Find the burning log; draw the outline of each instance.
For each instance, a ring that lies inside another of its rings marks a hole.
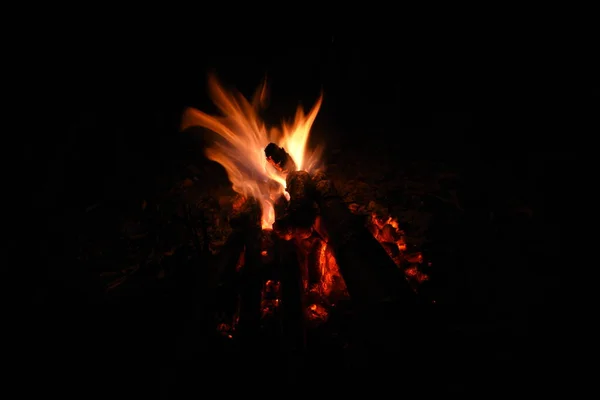
[[[309,173],[305,171],[293,171],[286,176],[286,189],[290,196],[290,202],[288,206],[288,213],[293,214],[295,222],[301,225],[312,224],[316,215],[314,211],[315,189],[313,181]]]
[[[293,238],[294,234],[293,226],[291,224],[288,218],[284,216],[276,220],[273,225],[273,230],[281,239],[286,240],[290,240]]]
[[[262,344],[267,347],[282,346],[287,350],[296,350],[303,349],[305,345],[305,328],[303,312],[303,290],[300,265],[298,259],[297,248],[293,242],[282,240],[273,231],[263,230],[262,234],[263,238],[261,255],[263,270],[261,274],[262,283],[261,298],[261,335],[263,340]]]
[[[245,253],[245,263],[243,268],[240,272],[240,280],[241,284],[239,297],[240,301],[239,324],[240,339],[243,345],[252,347],[256,343],[260,331],[261,307],[261,292],[263,284],[262,273],[262,231],[259,224],[247,230],[244,240]]]
[[[244,242],[245,232],[241,229],[236,229],[231,233],[219,254],[216,256],[211,268],[206,276],[198,275],[202,280],[199,285],[200,289],[198,291],[199,297],[197,300],[198,312],[197,319],[203,324],[207,323],[203,329],[209,332],[214,332],[214,318],[218,313],[220,321],[217,324],[226,326],[219,326],[219,330],[223,333],[228,333],[233,328],[237,304],[237,292],[235,275],[244,252]]]
[[[239,323],[240,332],[250,337],[254,327],[253,323],[256,318],[256,311],[260,312],[260,288],[255,289],[260,284],[256,272],[260,254],[260,207],[254,199],[245,199],[239,196],[234,203],[234,212],[230,219],[230,224],[233,230],[222,248],[215,258],[210,269],[201,286],[199,304],[203,305],[198,319],[207,322],[209,331],[214,329],[215,315],[217,319],[218,330],[229,338]],[[254,292],[258,293],[258,306],[255,298]]]
[[[321,272],[318,267],[319,267],[321,254],[321,249],[323,245],[322,241],[318,237],[314,236],[310,238],[302,241],[302,247],[306,255],[304,260],[305,264],[303,271],[305,275],[306,285],[306,289],[315,287],[320,283],[321,277]]]
[[[279,240],[278,246],[279,252],[279,263],[282,286],[282,301],[285,314],[283,325],[287,348],[290,350],[300,350],[305,348],[306,344],[306,336],[304,316],[302,272],[299,264],[296,246],[290,241]]]
[[[290,196],[290,200],[282,215],[277,217],[274,226],[274,230],[278,233],[280,237],[289,240],[293,237],[304,239],[308,238],[312,233],[312,229],[317,213],[314,185],[311,176],[305,171],[294,171],[287,175],[286,182],[287,190]]]
[[[285,215],[285,212],[288,206],[289,202],[285,196],[284,195],[280,195],[274,202],[274,208],[275,216],[281,216]]]
[[[320,222],[325,232],[350,295],[354,302],[362,307],[388,301],[413,302],[413,293],[402,273],[381,245],[368,230],[350,211],[342,201],[333,184],[323,173],[318,173],[312,178],[315,183],[316,197],[320,210]]]
[[[267,161],[279,171],[283,173],[286,173],[297,170],[297,167],[291,156],[285,151],[285,149],[278,146],[274,143],[269,143],[264,150]]]
[[[234,202],[233,207],[233,211],[229,219],[230,224],[233,229],[246,229],[253,228],[256,226],[260,226],[260,220],[261,212],[260,205],[256,199],[252,198],[247,199],[242,196],[238,196]]]

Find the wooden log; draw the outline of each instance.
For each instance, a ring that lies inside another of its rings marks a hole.
[[[254,198],[244,198],[240,196],[241,205],[235,205],[229,221],[230,225],[233,229],[240,229],[242,230],[253,229],[257,226],[260,226],[261,214],[261,207],[258,201]]]
[[[273,228],[280,238],[287,240],[295,238],[301,239],[310,237],[315,219],[318,213],[315,201],[315,194],[312,179],[306,171],[295,171],[288,174],[286,180],[286,189],[290,196],[289,202],[285,202],[281,201],[276,212],[276,219]]]
[[[237,290],[235,276],[240,258],[244,251],[244,243],[245,231],[238,229],[232,232],[218,255],[211,259],[208,268],[201,264],[198,273],[198,284],[196,302],[196,321],[201,325],[201,330],[211,336],[216,331],[215,320],[215,315],[220,314],[232,323],[237,307]],[[203,270],[208,272],[201,274]]]
[[[278,196],[274,202],[274,207],[275,217],[276,219],[281,218],[285,216],[286,212],[289,202],[286,197],[282,194]]]
[[[312,288],[318,286],[321,280],[321,272],[319,267],[321,255],[321,249],[324,244],[322,240],[315,236],[311,237],[313,238],[306,239],[307,255],[307,283],[308,288]]]
[[[248,349],[253,348],[259,340],[260,330],[261,308],[261,291],[263,286],[261,245],[262,243],[262,231],[259,225],[249,228],[244,238],[245,258],[245,263],[240,272],[239,278],[240,286],[239,298],[240,302],[239,315],[239,336],[241,347]]]
[[[311,208],[315,200],[315,187],[312,179],[309,173],[305,171],[295,171],[289,173],[286,178],[286,189],[290,196],[290,203],[287,209],[291,211],[304,208]]]
[[[200,280],[198,292],[197,309],[197,318],[210,335],[218,327],[214,324],[226,323],[231,330],[237,322],[239,307],[239,295],[241,288],[245,286],[242,282],[240,274],[248,265],[253,263],[252,253],[247,251],[249,242],[253,242],[255,233],[260,231],[260,208],[252,198],[238,204],[236,212],[230,221],[233,229],[225,243],[217,255],[208,260],[209,265],[205,273],[199,275]],[[216,316],[219,321],[214,321]],[[244,268],[240,270],[242,264]]]
[[[280,278],[277,273],[277,267],[279,262],[277,252],[277,236],[272,230],[263,230],[261,236],[262,240],[261,245],[261,251],[262,271],[260,272],[261,278],[261,305],[260,330],[257,344],[264,351],[277,350],[281,347],[282,329],[282,324],[281,285]]]
[[[305,324],[303,295],[304,293],[301,272],[301,268],[298,260],[297,247],[293,241],[287,241],[279,239],[277,244],[279,265],[279,274],[282,287],[282,303],[284,315],[283,326],[284,341],[285,349],[291,351],[304,350],[306,346],[306,328]]]
[[[407,304],[414,304],[414,295],[402,273],[381,245],[368,230],[361,219],[353,215],[344,203],[331,181],[327,179],[325,174],[321,173],[314,176],[316,198],[320,212],[320,221],[328,239],[328,243],[331,247],[353,303],[360,307],[365,307],[391,301]]]
[[[281,195],[274,203],[275,217],[275,221],[273,224],[273,230],[279,238],[286,240],[291,240],[293,236],[293,231],[292,226],[287,213],[287,208],[289,203],[285,196]]]
[[[281,239],[272,231],[262,231],[262,271],[256,271],[261,280],[261,318],[259,331],[252,344],[264,349],[291,351],[305,349],[305,328],[303,308],[303,290],[301,272],[298,257],[297,248],[294,242]],[[265,296],[269,291],[274,292],[274,287],[278,297],[278,303],[274,301],[275,293],[270,293],[270,296]],[[264,310],[266,305],[272,309]],[[248,334],[246,332],[245,336],[247,341]]]
[[[272,165],[279,171],[283,173],[288,173],[297,170],[297,166],[289,154],[285,150],[284,148],[278,146],[274,143],[269,143],[266,147],[264,151],[268,162]]]
[[[293,235],[302,236],[310,235],[313,224],[317,215],[314,186],[310,175],[305,171],[295,171],[288,174],[286,180],[286,189],[290,196],[290,199],[282,214],[280,209],[279,215],[276,214],[276,221],[273,228],[280,233],[280,237],[284,237],[288,241]]]

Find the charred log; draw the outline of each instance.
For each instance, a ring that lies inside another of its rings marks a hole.
[[[292,226],[287,214],[287,208],[289,203],[285,196],[281,195],[282,196],[278,197],[274,204],[275,218],[273,225],[273,230],[279,238],[286,240],[290,240],[293,236],[293,231]]]
[[[287,190],[290,196],[289,203],[285,200],[281,200],[279,205],[276,204],[276,219],[273,228],[280,238],[287,240],[294,238],[303,239],[310,237],[313,231],[312,227],[317,215],[314,186],[312,179],[308,173],[304,171],[295,171],[288,174],[286,181]]]
[[[274,210],[276,218],[276,219],[281,217],[285,215],[287,208],[289,203],[287,199],[284,195],[279,195],[274,202]]]
[[[301,268],[298,261],[297,247],[290,241],[279,240],[278,246],[279,252],[279,271],[282,287],[282,302],[285,315],[283,322],[283,326],[285,345],[287,350],[301,350],[305,348],[306,344],[306,336],[304,316],[302,275]]]
[[[231,227],[234,229],[243,229],[241,230],[253,229],[257,226],[260,226],[261,212],[261,208],[259,202],[253,198],[246,198],[239,196],[239,198],[234,202],[233,209],[229,222]]]
[[[200,281],[197,292],[199,296],[196,302],[198,309],[196,317],[201,326],[201,330],[211,335],[219,325],[224,324],[230,325],[225,329],[229,330],[233,327],[237,304],[236,270],[244,252],[245,232],[241,229],[236,229],[229,236],[221,251],[213,260],[207,274],[199,274]]]
[[[233,229],[224,245],[216,256],[209,260],[209,267],[200,279],[198,292],[200,296],[197,303],[199,306],[198,321],[204,321],[207,332],[214,332],[215,328],[226,336],[237,329],[236,325],[242,320],[240,313],[244,312],[245,320],[252,319],[248,316],[252,303],[251,299],[240,295],[251,291],[242,273],[246,270],[255,268],[260,252],[255,244],[260,242],[260,218],[260,208],[254,199],[245,199],[240,196],[234,204],[234,212],[230,219],[230,224]],[[254,283],[254,279],[250,279],[250,286]],[[240,305],[240,299],[245,301]]]
[[[291,212],[301,211],[305,209],[314,209],[313,205],[315,200],[315,188],[314,183],[309,173],[305,171],[293,171],[286,176],[286,189],[290,196],[290,201],[288,209]]]
[[[270,230],[262,230],[261,256],[262,266],[261,280],[262,284],[261,291],[261,311],[259,339],[260,339],[260,347],[264,349],[279,349],[282,336],[282,326],[281,285],[280,278],[277,273],[278,260],[277,253],[277,236]]]
[[[287,215],[285,215],[277,219],[276,220],[273,225],[273,230],[281,239],[286,240],[291,240],[294,234],[294,230],[291,221]]]
[[[314,176],[316,196],[320,211],[320,222],[336,259],[341,273],[353,302],[359,306],[367,306],[382,303],[388,301],[399,301],[404,304],[413,303],[413,293],[402,273],[381,245],[368,230],[361,221],[354,216],[342,201],[333,184],[323,173]]]
[[[305,241],[307,246],[306,253],[307,262],[306,265],[306,271],[307,287],[310,288],[317,286],[320,282],[321,278],[321,272],[318,267],[321,255],[321,249],[324,244],[318,237],[314,237]]]
[[[261,229],[259,225],[255,225],[248,230],[244,238],[245,256],[245,262],[244,266],[240,272],[239,280],[241,284],[240,289],[239,326],[240,342],[245,348],[252,348],[259,338],[261,313],[261,291],[263,283],[262,252],[261,246],[263,238]]]
[[[280,147],[273,143],[269,143],[266,147],[264,151],[268,162],[276,168],[279,172],[286,173],[294,171],[298,168],[290,155],[286,152],[284,148]]]
[[[207,227],[206,227],[204,214],[201,212],[199,217],[200,223],[200,228],[197,227],[196,221],[192,214],[192,210],[190,205],[186,205],[185,209],[186,213],[186,224],[190,230],[194,246],[198,255],[199,260],[203,260],[206,259],[209,253],[208,234]],[[204,243],[200,243],[199,236],[203,238]]]
[[[301,274],[298,258],[297,249],[293,242],[289,242],[281,239],[273,231],[262,231],[262,249],[261,254],[262,258],[261,289],[261,320],[258,340],[261,348],[293,350],[303,349],[305,345],[305,327],[303,315],[303,290]]]

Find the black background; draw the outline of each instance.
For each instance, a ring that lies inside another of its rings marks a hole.
[[[27,199],[18,205],[25,211],[16,225],[20,271],[28,272],[16,287],[18,304],[33,304],[31,318],[53,326],[54,331],[65,332],[76,326],[77,315],[86,314],[85,295],[52,274],[60,270],[69,248],[63,241],[80,210],[102,200],[121,212],[130,208],[129,200],[154,191],[154,175],[172,167],[182,143],[179,128],[181,112],[188,106],[211,110],[205,84],[208,71],[216,71],[224,82],[249,95],[266,75],[270,82],[273,120],[289,115],[299,101],[310,106],[322,89],[326,98],[316,126],[330,146],[359,149],[364,140],[387,141],[392,149],[423,149],[409,156],[444,160],[463,171],[466,220],[463,239],[473,258],[465,257],[465,269],[475,270],[469,289],[493,304],[496,297],[511,298],[502,310],[505,325],[528,319],[527,345],[536,356],[519,356],[518,360],[548,356],[547,345],[556,354],[573,329],[566,309],[567,295],[562,286],[564,267],[563,256],[572,248],[574,225],[567,216],[576,202],[580,159],[577,155],[579,136],[572,136],[574,114],[544,82],[550,81],[539,45],[534,52],[528,43],[505,45],[496,38],[480,39],[474,31],[450,36],[451,29],[429,36],[426,28],[412,30],[381,23],[378,30],[361,23],[339,26],[324,18],[306,23],[309,28],[299,28],[297,22],[271,27],[257,22],[260,28],[231,29],[220,26],[191,25],[187,34],[169,34],[168,21],[153,19],[147,27],[115,32],[108,23],[93,27],[64,25],[61,34],[40,35],[33,62],[40,82],[26,97],[34,126],[25,146],[23,179],[19,182]],[[540,217],[525,225],[508,219],[499,221],[492,236],[479,234],[488,230],[489,211],[502,209],[508,194],[526,197]],[[597,96],[579,99],[578,115],[587,120],[597,102]],[[59,297],[60,319],[47,318],[47,311]],[[70,354],[74,343],[58,342]],[[28,337],[35,342],[39,333],[29,330]],[[64,307],[71,301],[82,303],[80,307]],[[516,268],[526,272],[515,277]],[[400,132],[418,132],[399,137]]]

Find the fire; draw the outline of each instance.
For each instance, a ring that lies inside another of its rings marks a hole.
[[[398,221],[390,216],[383,218],[376,213],[372,213],[371,217],[372,231],[373,235],[379,242],[386,243],[394,243],[398,248],[398,250],[402,252],[406,250],[406,244],[404,241],[404,235],[398,224]]]
[[[309,320],[316,321],[321,323],[326,321],[328,319],[329,315],[328,311],[323,306],[319,304],[313,303],[307,308],[307,312]]]
[[[273,127],[268,129],[258,114],[265,104],[266,83],[261,84],[250,101],[237,91],[227,91],[219,82],[215,76],[211,75],[208,82],[210,96],[222,115],[218,116],[209,115],[199,110],[192,108],[187,109],[183,118],[182,129],[197,125],[206,128],[218,134],[216,140],[205,151],[208,158],[222,165],[225,169],[235,191],[246,197],[253,197],[260,201],[262,206],[262,229],[271,229],[275,218],[273,203],[277,196],[285,194],[285,177],[266,161],[264,150],[269,143],[274,143],[285,149],[293,160],[297,168],[309,172],[316,167],[320,154],[318,150],[310,151],[307,147],[310,130],[319,111],[322,100],[322,93],[307,115],[300,105],[292,123],[283,122],[281,127]],[[271,189],[275,181],[276,190]]]
[[[315,266],[308,266],[316,269],[319,277],[317,283],[312,285],[307,293],[307,299],[309,306],[306,311],[306,317],[314,323],[321,323],[327,320],[329,312],[338,300],[347,299],[349,296],[345,282],[341,274],[334,255],[331,249],[326,242],[319,239],[319,245],[317,246],[316,261]]]
[[[327,243],[323,242],[319,252],[318,266],[321,278],[320,281],[320,291],[325,297],[329,296],[334,288],[344,290],[345,288],[345,283],[342,278],[337,264],[332,252],[328,247]]]
[[[404,237],[404,233],[400,228],[397,219],[390,216],[384,217],[373,211],[371,215],[369,226],[372,234],[384,247],[399,268],[402,268],[407,279],[413,283],[420,284],[429,279],[428,275],[421,271],[421,266],[425,264],[421,252],[406,254],[407,248]]]

